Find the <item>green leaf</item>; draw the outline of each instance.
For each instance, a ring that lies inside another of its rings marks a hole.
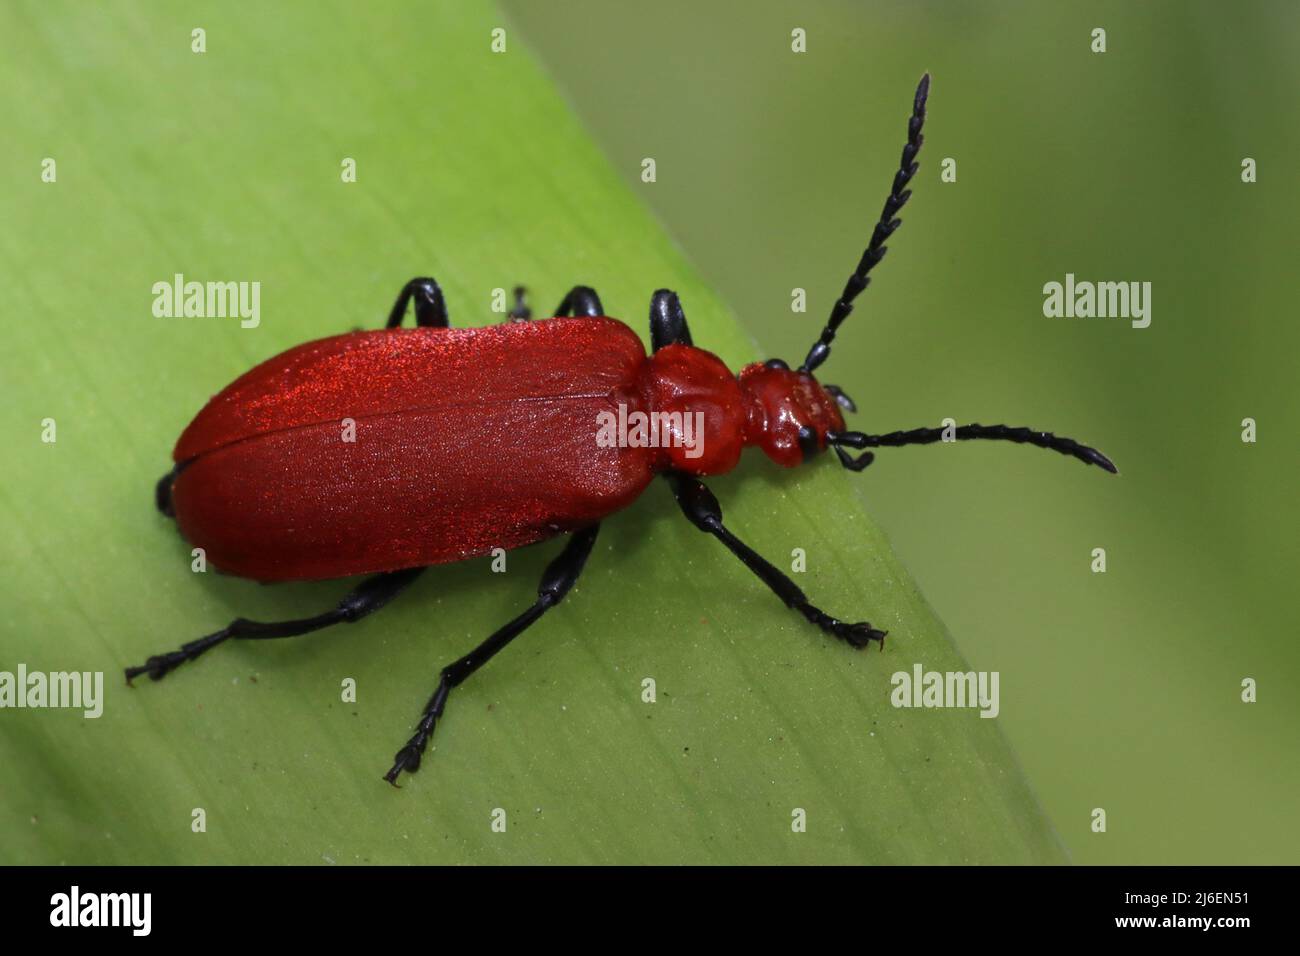
[[[711,482],[735,531],[781,566],[804,548],[808,572],[794,575],[821,607],[890,630],[885,652],[856,652],[824,636],[785,608],[715,542],[688,525],[660,484],[604,529],[583,579],[562,605],[454,694],[422,770],[396,791],[380,780],[445,665],[529,603],[554,541],[510,555],[507,574],[492,574],[487,558],[431,571],[381,615],[298,640],[225,645],[160,682],[123,686],[120,669],[242,617],[275,621],[329,608],[347,585],[338,581],[273,587],[190,570],[190,550],[150,500],[175,438],[207,397],[254,363],[307,339],[379,323],[402,281],[421,273],[439,277],[458,326],[492,323],[491,290],[526,283],[540,311],[578,282],[597,286],[608,308],[642,330],[650,292],[664,285],[680,290],[697,341],[735,366],[756,357],[750,340],[595,148],[508,23],[490,6],[303,4],[232,8],[41,3],[0,11],[0,81],[7,120],[0,267],[10,317],[1,364],[7,472],[0,490],[0,572],[8,597],[0,623],[0,669],[104,672],[104,716],[54,709],[0,711],[0,863],[391,862],[1045,862],[1063,857],[996,724],[969,710],[905,710],[889,704],[894,671],[965,669],[952,643],[860,505],[852,477],[830,462],[785,473],[752,452],[737,473]],[[245,330],[235,318],[154,318],[152,285],[177,273],[196,279],[261,281],[261,325]],[[507,29],[507,52],[490,51],[493,28]],[[57,182],[41,182],[42,158],[56,160]],[[356,159],[357,183],[341,182],[343,159]],[[206,29],[206,53],[190,51],[194,27]],[[796,807],[807,811],[807,833],[791,832]],[[341,701],[344,679],[357,681],[357,703]],[[56,420],[57,442],[40,440],[45,418]],[[494,809],[506,810],[506,832],[491,831]],[[206,812],[206,832],[191,831],[195,808]],[[655,680],[656,703],[642,701],[644,679]]]

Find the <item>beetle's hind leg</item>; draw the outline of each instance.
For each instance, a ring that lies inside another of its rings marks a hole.
[[[258,622],[240,618],[233,621],[225,628],[183,645],[178,650],[148,658],[145,664],[127,668],[124,673],[129,684],[134,677],[147,673],[154,680],[159,680],[182,663],[195,659],[211,648],[230,638],[249,639],[265,639],[298,636],[339,623],[356,621],[383,607],[409,585],[425,568],[414,568],[371,576],[346,595],[335,608],[313,617],[279,622]]]
[[[605,315],[604,308],[598,295],[592,287],[578,285],[571,289],[556,308],[555,317],[575,316],[598,317]]]
[[[391,310],[385,327],[390,329],[399,327],[402,323],[410,303],[414,302],[416,325],[420,327],[448,328],[450,324],[443,294],[435,279],[427,277],[417,277],[407,282],[400,292]]]
[[[538,597],[530,607],[491,635],[475,649],[442,669],[438,685],[425,707],[414,734],[395,756],[393,765],[384,778],[394,786],[400,773],[417,771],[437,722],[443,714],[449,693],[549,610],[560,602],[576,582],[593,547],[599,528],[597,523],[572,534],[561,553],[546,567],[538,588]]]

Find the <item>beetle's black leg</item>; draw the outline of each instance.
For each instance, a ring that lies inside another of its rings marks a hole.
[[[675,292],[661,288],[653,294],[650,307],[650,322],[652,349],[656,352],[668,344],[680,344],[689,346],[693,344],[685,315],[678,296]]]
[[[182,663],[196,658],[212,647],[230,638],[259,639],[290,637],[308,633],[342,622],[353,622],[372,613],[387,604],[411,583],[425,568],[414,568],[371,576],[344,597],[334,609],[313,617],[286,621],[265,623],[240,618],[233,621],[225,628],[186,644],[176,651],[150,657],[144,665],[127,668],[125,673],[128,684],[134,677],[147,673],[153,680],[159,680]]]
[[[513,321],[526,321],[532,318],[532,312],[526,301],[526,287],[519,285],[514,287],[513,291],[514,299],[514,305],[508,314],[509,318]]]
[[[605,315],[602,303],[594,289],[586,286],[576,286],[569,291],[556,309],[555,317],[574,316],[597,317]]]
[[[667,473],[666,477],[672,487],[675,498],[688,519],[698,528],[715,536],[775,593],[789,607],[798,611],[813,624],[856,647],[863,648],[874,639],[882,645],[887,632],[875,628],[868,623],[845,623],[827,614],[810,603],[802,590],[786,575],[741,541],[724,526],[720,507],[716,498],[703,483],[693,476],[680,473]]]
[[[182,470],[190,464],[189,460],[175,465],[172,470],[163,476],[155,485],[155,505],[162,514],[168,517],[174,517],[174,511],[172,503],[172,487],[176,479]]]
[[[441,289],[434,279],[426,277],[420,277],[411,280],[404,285],[388,317],[386,328],[395,328],[400,326],[405,316],[409,302],[414,301],[417,327],[449,328],[449,319]]]
[[[400,773],[416,771],[438,720],[443,714],[449,693],[551,608],[559,603],[576,582],[590,553],[600,526],[596,524],[572,534],[560,555],[547,566],[538,588],[538,597],[531,607],[495,632],[474,650],[442,669],[437,687],[425,707],[414,734],[396,755],[394,764],[384,778],[395,786]]]

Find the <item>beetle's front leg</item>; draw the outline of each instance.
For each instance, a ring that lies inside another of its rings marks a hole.
[[[546,568],[538,588],[538,597],[529,608],[494,633],[475,649],[442,669],[437,687],[426,705],[412,737],[395,755],[393,767],[384,776],[394,786],[401,772],[413,772],[417,770],[437,722],[443,714],[449,693],[549,610],[560,602],[576,582],[590,553],[599,529],[599,523],[572,534],[562,552]]]
[[[660,289],[653,294],[650,307],[650,325],[652,350],[656,352],[669,344],[693,345],[691,334],[678,294],[668,289]]]
[[[825,631],[857,648],[866,647],[873,639],[882,645],[887,633],[866,622],[846,623],[826,613],[809,602],[803,591],[786,575],[730,532],[723,523],[721,508],[716,498],[702,482],[690,475],[672,472],[665,475],[684,514],[698,528],[715,536],[789,607],[800,612],[805,618]]]

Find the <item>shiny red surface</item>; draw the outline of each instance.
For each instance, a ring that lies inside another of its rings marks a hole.
[[[783,466],[803,461],[797,435],[801,424],[816,428],[823,448],[826,429],[844,427],[836,402],[808,375],[751,364],[736,378],[717,357],[701,349],[671,344],[648,358],[635,332],[611,318],[564,318],[467,329],[398,329],[351,333],[304,344],[263,362],[214,397],[180,436],[173,459],[187,463],[172,485],[172,504],[181,532],[222,571],[266,581],[331,578],[457,561],[501,548],[508,550],[589,525],[633,502],[657,472],[675,468],[704,476],[731,470],[746,445],[756,444]],[[604,447],[597,438],[601,413],[617,414],[668,412],[659,435],[680,438],[678,422],[698,423],[698,455],[679,447]],[[344,440],[346,419],[354,421],[355,441]]]
[[[845,425],[837,401],[810,374],[789,369],[771,368],[761,363],[753,363],[740,370],[739,384],[746,398],[747,417],[744,430],[746,443],[760,447],[772,460],[785,467],[793,467],[804,462],[798,434],[802,427],[812,428],[817,436],[819,450],[825,450],[827,431],[844,431]]]
[[[699,414],[703,416],[702,440],[698,446],[699,456],[691,457],[680,442],[661,450],[656,463],[660,470],[671,468],[701,475],[718,474],[731,470],[737,464],[744,446],[745,405],[741,390],[735,377],[717,357],[701,349],[675,344],[663,347],[648,359],[643,389],[646,407],[662,413]],[[676,435],[679,429],[673,428],[669,431]]]
[[[195,459],[173,483],[173,505],[181,532],[221,570],[265,581],[328,578],[447,562],[528,544],[590,523],[629,504],[652,478],[655,448],[597,448],[596,415],[621,403],[640,408],[639,377],[647,360],[638,336],[617,320],[583,318],[510,323],[476,329],[396,329],[347,334],[302,345],[257,366],[214,397],[179,438],[175,460]],[[356,443],[343,442],[343,418],[356,420]]]

